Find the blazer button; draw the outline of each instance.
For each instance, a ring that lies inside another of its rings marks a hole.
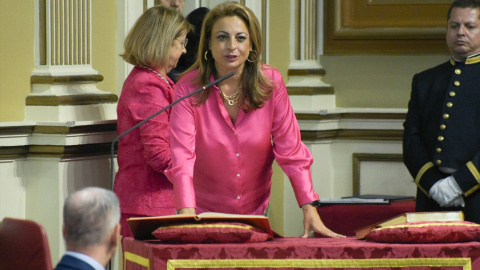
[[[440,160],[436,160],[436,164],[439,165],[443,164],[442,163],[442,161]]]
[[[444,137],[442,136],[438,136],[438,141],[443,141],[444,139]]]
[[[442,151],[442,149],[440,148],[436,148],[436,152],[439,153],[443,152]]]
[[[450,91],[449,94],[450,97],[453,97],[457,94],[453,91]]]
[[[451,108],[453,105],[453,103],[451,102],[449,102],[445,105],[449,108]]]
[[[449,118],[449,114],[444,114],[443,117],[443,119],[448,119]]]
[[[455,69],[455,74],[460,75],[461,74],[461,70],[459,69]]]
[[[444,124],[440,125],[440,129],[443,130],[447,129],[446,128],[446,126],[447,125]]]
[[[458,87],[459,85],[460,87],[460,82],[459,81],[455,81],[454,84],[454,85]]]

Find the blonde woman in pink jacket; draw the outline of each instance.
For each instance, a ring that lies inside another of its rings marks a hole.
[[[180,56],[186,53],[185,47],[187,42],[186,35],[191,26],[178,11],[165,7],[157,6],[149,9],[140,17],[126,38],[124,45],[125,51],[122,56],[125,61],[135,66],[124,83],[117,109],[117,133],[121,134],[133,126],[170,104],[173,100],[173,82],[166,74],[175,67]],[[169,127],[170,110],[167,110],[121,138],[118,147],[117,159],[119,168],[115,178],[114,189],[120,200],[121,213],[122,237],[133,236],[125,219],[134,216],[155,216],[175,214],[173,187],[164,174],[165,170],[171,162]]]

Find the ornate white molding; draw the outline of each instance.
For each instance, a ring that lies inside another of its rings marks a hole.
[[[102,91],[97,88],[97,83],[104,79],[92,66],[92,0],[35,0],[35,43],[34,50],[35,54],[34,69],[31,76],[32,92],[26,99],[26,119],[34,121],[64,121],[116,119],[115,107],[117,96],[108,92]]]
[[[92,68],[92,9],[91,0],[52,0],[38,1],[35,1],[36,22],[35,39],[35,68],[32,75],[50,75],[57,76],[80,75],[96,75],[99,73]]]
[[[290,32],[290,55],[289,74],[287,86],[294,111],[305,110],[309,110],[313,112],[326,109],[330,110],[335,108],[335,95],[333,89],[330,85],[323,82],[323,77],[325,71],[319,62],[318,55],[322,49],[321,44],[322,39],[321,30],[323,14],[322,1],[312,0],[291,0],[290,13],[291,11]]]

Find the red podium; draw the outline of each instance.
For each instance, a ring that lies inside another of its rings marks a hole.
[[[465,270],[480,269],[480,242],[450,243],[420,244],[407,244],[377,243],[364,240],[358,240],[354,237],[340,238],[308,238],[286,237],[260,243],[189,244],[167,244],[156,240],[142,241],[131,238],[125,238],[123,242],[124,258],[124,269],[133,270],[220,269],[283,269],[287,270],[300,269],[342,269],[346,270],[361,269],[388,270]],[[349,235],[354,235],[354,230],[389,218],[407,212],[414,212],[414,201],[395,202],[389,205],[334,205],[317,208],[324,222],[335,231]]]
[[[287,269],[291,270],[304,269],[334,269],[357,270],[362,269],[385,270],[465,270],[480,269],[480,242],[436,244],[393,244],[377,243],[351,238],[305,238],[289,237],[285,238],[276,238],[270,241],[259,243],[222,244],[162,244],[157,241],[141,241],[126,237],[123,242],[125,270],[141,270],[212,269]]]

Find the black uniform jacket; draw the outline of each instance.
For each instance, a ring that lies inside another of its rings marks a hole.
[[[439,180],[449,176],[438,169],[442,167],[452,169],[454,178],[462,190],[465,197],[466,206],[460,210],[464,211],[466,220],[480,223],[480,191],[476,189],[480,188],[480,55],[469,58],[464,62],[456,62],[452,60],[417,74],[413,77],[411,97],[408,107],[407,117],[404,123],[403,152],[404,162],[417,186],[417,202],[416,211],[435,211],[458,210],[459,208],[441,208],[434,200],[430,199],[428,193],[431,187]]]

